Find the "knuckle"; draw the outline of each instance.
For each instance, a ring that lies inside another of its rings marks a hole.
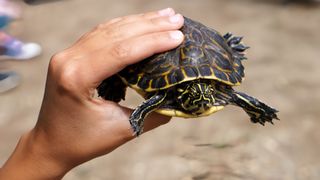
[[[99,30],[97,31],[102,30],[106,28],[106,24],[105,23],[102,23],[98,24],[95,28],[95,30]]]
[[[63,52],[59,52],[59,53],[54,54],[52,57],[50,62],[55,62],[53,63],[60,62],[61,62],[65,60],[66,58],[67,60],[67,53]]]
[[[116,26],[112,25],[106,26],[108,25],[100,25],[99,27],[99,24],[96,30],[99,31],[99,32],[106,41],[116,41],[121,38],[122,35],[121,34],[122,31],[121,26],[117,26],[116,24]]]
[[[123,43],[119,43],[115,45],[114,46],[112,50],[112,52],[113,56],[119,59],[127,59],[130,53],[130,50],[128,46]]]
[[[77,78],[79,73],[78,70],[76,63],[72,61],[68,61],[67,56],[65,53],[58,53],[53,56],[50,61],[49,66],[49,75],[51,78],[50,80],[55,82],[55,84],[57,87],[59,91],[68,92],[74,92],[77,88]]]
[[[122,20],[122,17],[119,17],[112,19],[106,22],[105,24],[109,25],[119,21]]]
[[[73,63],[67,63],[62,66],[61,66],[57,75],[56,76],[56,81],[58,89],[64,92],[76,92],[78,88],[77,87],[77,77],[79,77],[77,72],[77,68],[75,64]]]
[[[93,31],[100,32],[104,30],[105,28],[106,30],[106,25],[102,23],[97,25],[95,26],[97,27],[94,27]]]
[[[124,16],[122,19],[122,21],[127,22],[125,21],[130,21],[132,18],[132,16]]]
[[[62,64],[66,62],[67,58],[67,57],[66,53],[62,52],[58,53],[57,53],[53,55],[49,63],[49,72],[56,72],[59,67],[61,67]]]
[[[148,12],[146,13],[142,13],[139,15],[143,18],[147,18],[154,14],[154,12]]]

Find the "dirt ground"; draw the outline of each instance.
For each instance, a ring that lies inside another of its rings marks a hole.
[[[257,97],[280,110],[279,116],[281,120],[276,122],[274,126],[269,124],[264,127],[250,123],[247,115],[238,107],[229,107],[209,117],[187,120],[175,118],[170,123],[123,146],[110,154],[91,161],[71,171],[64,179],[71,180],[179,180],[320,180],[320,82],[320,7],[310,6],[302,6],[295,4],[285,5],[277,4],[275,0],[193,0],[160,0],[155,1],[145,0],[67,0],[60,2],[37,6],[22,5],[24,18],[12,24],[9,30],[12,34],[26,41],[34,41],[40,43],[44,50],[43,55],[33,60],[23,62],[11,61],[0,62],[0,70],[14,70],[22,75],[23,81],[19,87],[9,92],[0,95],[0,164],[3,164],[13,150],[21,134],[35,125],[43,94],[47,68],[50,58],[54,53],[67,47],[85,32],[106,19],[168,7],[172,7],[184,15],[197,20],[224,33],[230,31],[245,37],[244,42],[251,47],[248,52],[248,60],[244,63],[246,67],[246,80],[238,89]],[[130,90],[125,104],[134,108],[142,99]]]

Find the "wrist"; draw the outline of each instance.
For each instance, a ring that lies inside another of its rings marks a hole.
[[[0,170],[0,179],[21,179],[26,180],[30,179],[35,180],[39,179],[43,180],[48,179],[61,179],[70,169],[66,168],[55,159],[53,157],[47,149],[51,147],[44,147],[42,143],[40,142],[39,138],[35,138],[32,130],[21,137],[17,145],[15,150],[11,156]]]

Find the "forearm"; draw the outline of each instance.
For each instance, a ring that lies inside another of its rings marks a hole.
[[[34,137],[33,139],[31,131],[25,135],[21,137],[17,145],[15,150],[11,156],[3,166],[0,170],[0,179],[20,180],[50,180],[61,179],[68,170],[64,167],[59,166],[48,154],[46,154],[44,148],[39,146],[38,142],[34,142]]]

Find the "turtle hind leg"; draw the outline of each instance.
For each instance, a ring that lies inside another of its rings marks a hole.
[[[163,104],[165,103],[166,93],[162,94],[160,93],[158,93],[146,100],[134,110],[130,116],[129,121],[134,132],[134,135],[139,136],[143,131],[143,126],[145,117],[150,113],[158,108]]]
[[[273,124],[272,120],[275,119],[279,120],[276,113],[279,111],[275,109],[271,107],[270,107],[257,99],[243,93],[239,92],[234,92],[232,95],[232,103],[235,105],[242,107],[251,118],[252,123],[259,123],[263,125],[267,122],[268,122]]]
[[[229,46],[235,51],[242,55],[243,55],[244,51],[248,49],[249,47],[243,44],[242,44],[241,40],[242,42],[243,37],[239,36],[233,36],[233,34],[231,33],[227,33],[223,36]],[[240,59],[247,59],[244,56]]]
[[[126,87],[127,87],[117,75],[114,75],[106,79],[97,87],[98,95],[107,100],[113,101],[118,103],[120,101],[125,99]]]

